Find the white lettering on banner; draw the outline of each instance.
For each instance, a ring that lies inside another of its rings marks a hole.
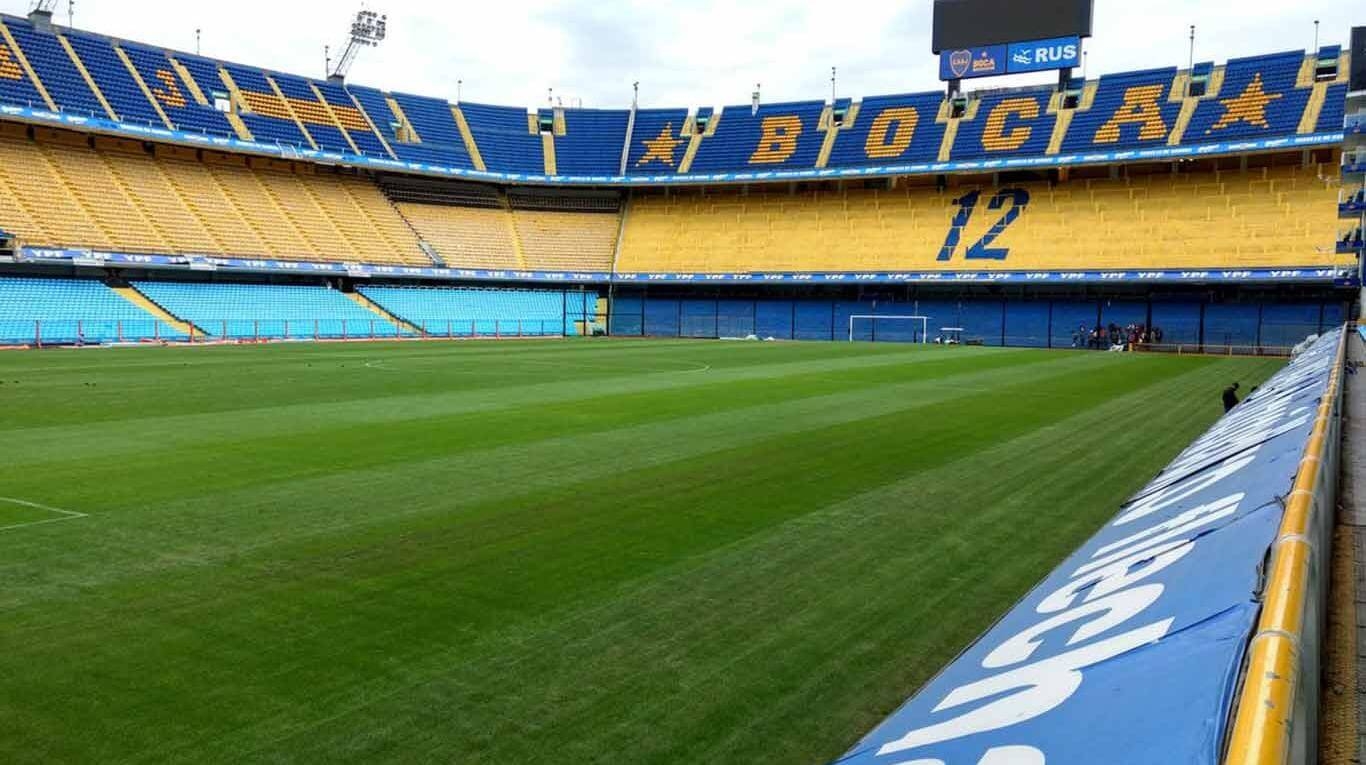
[[[1011,726],[1042,715],[1062,704],[1076,692],[1083,679],[1081,670],[1157,641],[1167,633],[1174,620],[1169,618],[1155,622],[1111,638],[1028,665],[962,686],[950,692],[934,711],[941,711],[986,698],[998,697],[993,701],[951,720],[914,730],[880,748],[879,756]],[[1000,695],[1014,690],[1008,697]]]
[[[1041,635],[1095,614],[1105,614],[1078,627],[1065,644],[1071,646],[1093,638],[1129,620],[1155,602],[1165,589],[1162,584],[1151,584],[1123,591],[1082,605],[1039,622],[1004,641],[981,661],[982,666],[991,669],[1003,668],[1029,660],[1042,644]]]
[[[1046,760],[1042,752],[1033,747],[1023,746],[1008,746],[994,748],[986,752],[976,765],[1045,765]],[[935,759],[918,759],[902,762],[895,765],[946,765],[943,760]]]
[[[1189,510],[1176,517],[1098,550],[1093,557],[1099,559],[1081,567],[1074,573],[1074,577],[1087,574],[1141,550],[1148,549],[1186,533],[1234,514],[1245,494],[1237,493]],[[1119,552],[1109,552],[1118,548]]]
[[[1255,458],[1260,449],[1260,445],[1224,463],[1189,480],[1176,482],[1146,496],[1128,506],[1112,525],[1122,526],[1157,512],[1174,503],[1183,500],[1208,488],[1248,466]]]

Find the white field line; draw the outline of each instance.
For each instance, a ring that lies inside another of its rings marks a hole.
[[[65,521],[88,517],[85,513],[62,509],[20,499],[5,497],[0,497],[0,503],[16,505],[50,512],[58,515],[60,517],[4,526],[0,526],[0,532]]]

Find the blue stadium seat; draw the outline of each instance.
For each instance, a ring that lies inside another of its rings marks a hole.
[[[461,102],[460,108],[467,122],[485,165],[491,171],[540,175],[544,172],[544,156],[540,136],[529,132],[527,110],[517,107],[505,107]]]
[[[279,73],[271,73],[271,77],[285,97],[291,100],[291,105],[298,119],[302,122],[320,150],[350,154],[354,153],[342,132],[336,125],[331,116],[305,79],[297,76]]]
[[[1200,102],[1182,138],[1182,144],[1224,141],[1295,133],[1310,95],[1310,89],[1295,90],[1295,84],[1305,55],[1303,51],[1290,51],[1284,53],[1228,60],[1219,95]]]
[[[895,164],[914,162],[932,162],[937,160],[946,126],[935,121],[945,96],[941,91],[863,98],[855,123],[850,127],[839,132],[828,163],[828,167],[842,167]]]
[[[822,100],[762,105],[755,113],[750,105],[728,106],[722,110],[714,136],[702,140],[691,168],[692,172],[712,172],[724,170],[744,170],[757,171],[814,167],[824,136],[818,129],[820,117],[825,105]]]
[[[689,139],[682,136],[682,130],[688,115],[687,110],[679,108],[637,110],[633,131],[632,142],[628,155],[627,174],[651,175],[677,172],[686,151]]]
[[[307,140],[295,122],[290,117],[284,105],[274,91],[263,72],[231,64],[223,64],[223,68],[233,80],[253,112],[239,115],[257,141],[307,147]]]
[[[165,128],[165,124],[114,49],[109,39],[72,31],[66,35],[69,42],[120,120],[124,122]]]
[[[1324,133],[1330,133],[1342,131],[1344,127],[1345,109],[1345,101],[1349,86],[1345,83],[1330,85],[1326,90],[1324,103],[1317,122],[1315,132]]]
[[[131,43],[120,43],[121,47],[168,117],[180,131],[231,137],[235,137],[235,132],[224,115],[211,105],[200,105],[182,81],[164,50]],[[204,97],[211,100],[211,94],[205,90]],[[220,83],[216,90],[225,90]]]
[[[1091,109],[1076,111],[1063,144],[1063,151],[1108,150],[1130,149],[1165,144],[1180,112],[1180,103],[1168,101],[1172,83],[1176,75],[1175,67],[1101,76]]]
[[[1054,88],[1048,87],[1035,89],[987,95],[980,100],[974,119],[960,121],[951,156],[952,160],[967,160],[991,157],[1044,155],[1056,123],[1056,116],[1047,112]]]
[[[53,100],[63,112],[106,119],[108,115],[54,33],[38,31],[27,22],[15,19],[7,19],[5,23],[33,69]]]
[[[473,336],[511,335],[554,336],[578,334],[579,327],[575,324],[596,313],[597,292],[463,288],[366,286],[357,288],[363,295],[388,311],[432,335]]]
[[[185,339],[186,335],[161,322],[120,296],[97,280],[23,277],[0,277],[0,344],[30,344],[40,338],[42,343],[60,344],[85,343],[101,343],[157,339]]]
[[[346,132],[364,155],[388,159],[390,155],[379,138],[370,127],[363,114],[344,87],[336,83],[321,81],[313,82],[325,100],[333,109]]]
[[[616,175],[620,169],[620,163],[629,115],[629,111],[621,110],[565,109],[564,113],[565,135],[555,137],[555,151],[558,174],[577,175]]]
[[[392,129],[385,129],[401,121],[390,108],[383,93],[372,88],[348,86],[349,90],[380,129],[385,130],[391,146],[400,159],[443,166],[473,169],[473,164],[448,103],[438,99],[392,94],[417,134],[421,143],[401,143]]]
[[[400,333],[398,328],[334,290],[323,286],[156,282],[136,282],[137,289],[168,312],[199,327],[212,337],[278,339],[294,338],[395,337]]]

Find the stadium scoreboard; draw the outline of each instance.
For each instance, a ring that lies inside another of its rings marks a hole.
[[[940,56],[940,78],[949,81],[978,77],[1073,68],[1081,64],[1081,39],[1092,33],[1093,0],[934,0],[932,52]]]

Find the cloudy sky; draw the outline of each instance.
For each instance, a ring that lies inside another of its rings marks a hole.
[[[756,82],[767,102],[824,98],[830,91],[830,67],[838,66],[838,92],[845,97],[937,89],[937,59],[930,52],[931,0],[685,0],[681,3],[634,0],[515,0],[496,2],[366,0],[371,9],[389,14],[388,38],[379,48],[363,50],[350,76],[354,82],[427,95],[528,107],[546,104],[548,87],[565,103],[596,107],[628,107],[633,81],[641,82],[641,106],[691,106],[747,103]],[[1366,24],[1362,0],[1096,0],[1095,36],[1088,44],[1088,75],[1185,63],[1188,58],[1188,27],[1197,25],[1196,60],[1211,60],[1313,46],[1315,18],[1322,22],[1321,41],[1346,44],[1351,23]],[[318,77],[324,70],[323,45],[340,46],[359,3],[247,0],[196,2],[161,0],[75,0],[75,26],[108,34],[193,51],[199,27],[204,55]],[[0,12],[24,14],[31,0],[0,0]],[[1051,81],[1053,74],[1018,77],[1011,84]],[[65,24],[68,0],[58,0],[57,19]]]

